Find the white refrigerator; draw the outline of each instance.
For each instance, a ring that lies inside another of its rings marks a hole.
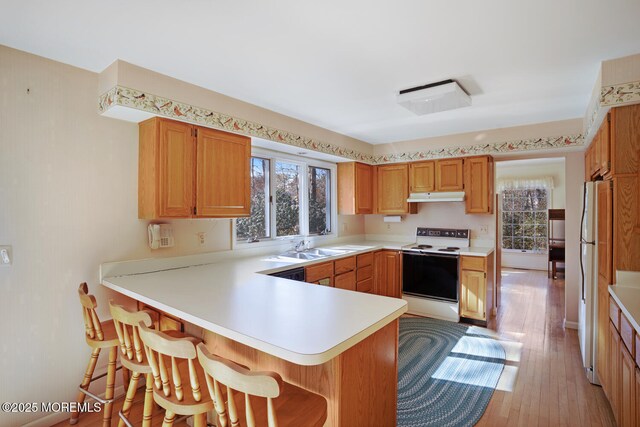
[[[595,182],[585,182],[583,189],[580,242],[581,254],[580,262],[581,280],[579,290],[579,321],[578,330],[583,366],[590,383],[600,384],[595,371],[597,359],[597,279],[597,246],[596,242],[597,228],[597,194]]]

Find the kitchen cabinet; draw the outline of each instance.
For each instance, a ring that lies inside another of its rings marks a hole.
[[[373,166],[357,162],[348,162],[346,163],[338,163],[338,212],[341,214],[371,214],[374,212],[373,179]]]
[[[409,174],[409,166],[405,163],[400,164],[392,164],[377,166],[375,174],[376,178],[377,213],[395,215],[400,214],[417,213],[417,206],[413,203],[407,203],[409,186],[408,180]]]
[[[618,425],[619,423],[619,390],[620,384],[619,367],[621,355],[620,354],[620,338],[615,326],[612,322],[609,322],[608,344],[607,359],[609,369],[608,374],[607,388],[604,389],[606,395],[612,408],[613,413]]]
[[[360,292],[373,293],[374,289],[373,271],[374,267],[374,255],[372,251],[367,253],[358,255],[356,263],[357,267],[356,274],[356,290]]]
[[[341,274],[334,277],[334,287],[342,289],[350,290],[355,291],[357,290],[356,285],[356,271],[351,271],[346,273]]]
[[[305,280],[306,282],[318,284],[326,286],[334,286],[334,261],[326,262],[305,267]]]
[[[599,156],[598,155],[599,163],[599,169],[600,175],[605,176],[610,172],[611,164],[610,141],[609,129],[610,117],[609,113],[606,118],[603,122],[598,132]]]
[[[636,427],[640,427],[640,368],[636,367],[635,370],[635,399],[636,397],[635,404],[635,415]],[[640,350],[636,347],[636,353]]]
[[[409,164],[409,189],[410,193],[423,193],[435,191],[435,161],[424,161],[420,162],[413,162]]]
[[[619,420],[618,424],[621,426],[635,426],[637,408],[635,406],[636,401],[635,388],[635,365],[633,357],[622,341],[619,343],[619,367],[620,371],[619,376],[620,381],[619,392],[620,401],[619,402]]]
[[[481,156],[477,157],[464,158],[464,175],[465,207],[465,212],[469,214],[484,213],[489,214],[493,213],[494,189],[494,181],[493,158],[489,156]]]
[[[401,263],[401,252],[396,250],[382,250],[375,253],[374,268],[374,293],[384,296],[399,298],[402,296]]]
[[[448,159],[436,160],[435,169],[435,183],[436,191],[462,191],[464,186],[463,179],[463,158],[457,158],[455,159]]]
[[[248,216],[250,212],[250,177],[249,164],[251,152],[250,138],[229,133],[156,117],[139,123],[139,168],[138,191],[138,217],[143,219],[210,217],[231,217]]]
[[[493,288],[494,284],[493,277],[493,266],[494,262],[493,253],[486,257],[466,256],[460,256],[460,317],[480,322],[484,324],[489,320],[493,309]]]
[[[154,328],[161,331],[177,331],[184,332],[184,322],[183,320],[157,309],[149,306],[139,301],[138,300],[137,305],[138,311],[143,310],[153,313],[152,318],[154,322]]]

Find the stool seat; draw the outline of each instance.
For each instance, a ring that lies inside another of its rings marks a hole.
[[[296,427],[300,426],[311,427],[322,427],[326,421],[327,415],[327,403],[325,398],[319,395],[283,381],[281,387],[281,394],[277,397],[273,399],[273,406],[277,415],[278,427]],[[255,421],[257,426],[267,425],[268,421],[267,398],[249,395]],[[245,395],[242,393],[234,393],[234,400],[239,414],[245,413]]]
[[[100,323],[103,335],[103,339],[101,340],[97,339],[97,337],[92,338],[88,335],[86,335],[86,341],[89,346],[94,349],[99,348],[104,348],[117,347],[119,344],[117,333],[116,333],[114,324],[112,320],[108,320]]]

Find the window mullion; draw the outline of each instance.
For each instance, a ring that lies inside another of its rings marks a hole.
[[[300,193],[299,204],[300,204],[299,208],[300,234],[304,236],[309,236],[309,224],[308,219],[309,205],[308,182],[308,164],[301,164],[301,172],[299,176],[299,186],[301,194]]]

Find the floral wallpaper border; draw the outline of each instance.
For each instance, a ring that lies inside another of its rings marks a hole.
[[[588,123],[585,130],[585,136],[591,140],[593,136],[592,129],[598,118],[602,113],[603,115],[612,107],[624,104],[640,102],[640,81],[636,81],[626,83],[601,87],[600,96],[598,100],[595,104],[588,118]]]
[[[116,86],[99,97],[98,109],[101,114],[115,106],[124,106],[162,116],[176,119],[214,128],[256,137],[354,160],[372,164],[377,164],[475,155],[479,155],[562,148],[584,145],[583,135],[549,137],[458,147],[452,147],[422,151],[378,155],[374,156],[278,129],[203,108],[194,106],[137,90],[120,86]]]

